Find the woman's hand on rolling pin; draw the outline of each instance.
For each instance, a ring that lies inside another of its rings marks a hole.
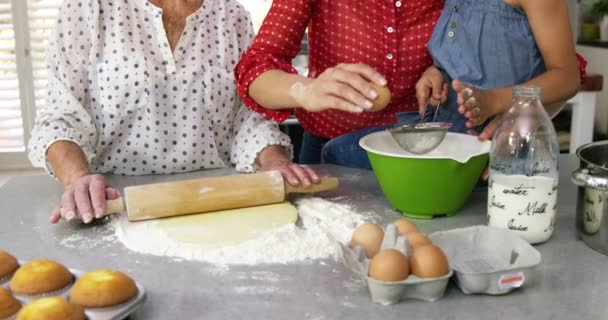
[[[429,104],[435,106],[446,101],[449,91],[448,86],[444,79],[443,74],[434,66],[430,66],[423,74],[416,84],[416,96],[418,103],[420,116],[422,117],[426,111],[426,108]]]
[[[257,163],[262,171],[271,171],[275,170],[280,172],[285,180],[290,184],[295,186],[299,185],[308,186],[312,184],[318,183],[320,179],[317,173],[311,168],[305,165],[295,164],[290,160],[284,147],[277,145],[273,145],[265,148],[260,152],[257,159]]]
[[[296,164],[288,160],[275,160],[266,167],[261,169],[264,171],[270,171],[274,170],[279,171],[285,180],[291,185],[296,186],[301,185],[307,187],[320,181],[318,174],[311,168],[305,165]]]
[[[64,192],[62,196],[60,204],[54,209],[50,219],[51,223],[56,223],[60,220],[62,216],[61,212],[64,211],[64,217],[67,221],[80,217],[84,223],[90,223],[95,218],[99,218],[103,217],[106,199],[115,199],[120,196],[119,191],[108,185],[104,176],[97,174],[85,174],[76,178],[69,184],[64,187]]]
[[[372,101],[378,97],[378,93],[372,84],[376,83],[378,85],[383,86],[387,84],[387,80],[379,73],[369,66],[364,64],[340,64],[334,67],[326,69],[322,74],[315,78],[293,84],[290,90],[290,94],[295,101],[303,108],[309,111],[315,112],[330,109],[335,109],[355,113],[359,113],[371,108],[374,105]]]

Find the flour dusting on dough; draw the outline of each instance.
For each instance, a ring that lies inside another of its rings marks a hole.
[[[202,261],[218,265],[244,264],[248,265],[274,263],[279,264],[285,264],[293,262],[332,258],[337,260],[340,255],[341,249],[339,243],[345,244],[349,241],[353,231],[359,225],[369,216],[354,211],[350,206],[336,203],[319,198],[306,198],[296,202],[300,220],[298,225],[287,225],[274,229],[261,237],[231,246],[209,248],[199,244],[181,242],[168,237],[157,221],[153,220],[135,223],[129,223],[125,217],[117,217],[113,222],[117,238],[130,250],[142,253]]]

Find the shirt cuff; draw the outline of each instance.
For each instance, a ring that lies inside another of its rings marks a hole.
[[[256,161],[260,153],[266,148],[272,146],[282,146],[287,150],[289,159],[293,160],[293,147],[288,136],[279,131],[275,131],[271,132],[260,132],[252,136],[251,139],[257,142],[254,144],[246,145],[236,150],[244,156],[238,158],[236,165],[236,170],[240,172],[255,172],[261,169],[260,168]]]
[[[48,150],[55,142],[62,141],[69,141],[74,143],[82,149],[89,165],[91,165],[96,156],[91,146],[89,146],[89,141],[85,138],[83,134],[74,129],[68,129],[40,133],[36,136],[32,136],[30,140],[29,155],[30,160],[35,167],[41,167],[45,169],[49,175],[55,177],[52,167],[48,160],[46,155]]]

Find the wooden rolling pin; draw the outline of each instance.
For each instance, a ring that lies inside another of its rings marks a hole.
[[[279,171],[271,171],[251,174],[206,178],[183,181],[152,184],[126,187],[124,191],[124,197],[106,201],[106,214],[125,212],[125,206],[129,221],[135,221],[214,211],[263,205],[283,202],[288,193],[311,193],[334,189],[340,185],[337,178],[324,177],[318,184],[314,184],[307,188],[302,186],[292,186],[285,182]]]

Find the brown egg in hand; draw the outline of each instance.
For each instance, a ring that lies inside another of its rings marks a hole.
[[[414,249],[420,246],[428,245],[432,244],[432,243],[428,237],[424,234],[420,232],[409,232],[406,237],[408,241],[411,248]]]
[[[424,245],[418,247],[414,250],[410,260],[411,273],[416,276],[422,278],[433,278],[445,275],[449,272],[449,268],[447,258],[446,256],[440,248],[434,245]]]
[[[357,246],[361,246],[365,250],[367,257],[371,259],[377,254],[380,249],[384,236],[384,232],[382,228],[375,224],[371,223],[364,223],[357,228],[353,233],[350,246],[354,250]]]
[[[403,218],[399,219],[397,219],[394,223],[397,227],[400,235],[405,236],[410,233],[413,232],[419,232],[419,231],[415,224],[411,221],[407,219]]]
[[[372,108],[371,108],[366,111],[374,112],[379,111],[385,108],[389,103],[391,99],[391,95],[390,91],[387,86],[381,86],[375,83],[371,83],[378,94],[378,96],[372,101],[373,105]]]
[[[369,269],[369,276],[374,279],[382,281],[400,281],[404,280],[408,277],[410,270],[407,258],[400,252],[394,249],[386,249],[377,254],[371,261]]]

